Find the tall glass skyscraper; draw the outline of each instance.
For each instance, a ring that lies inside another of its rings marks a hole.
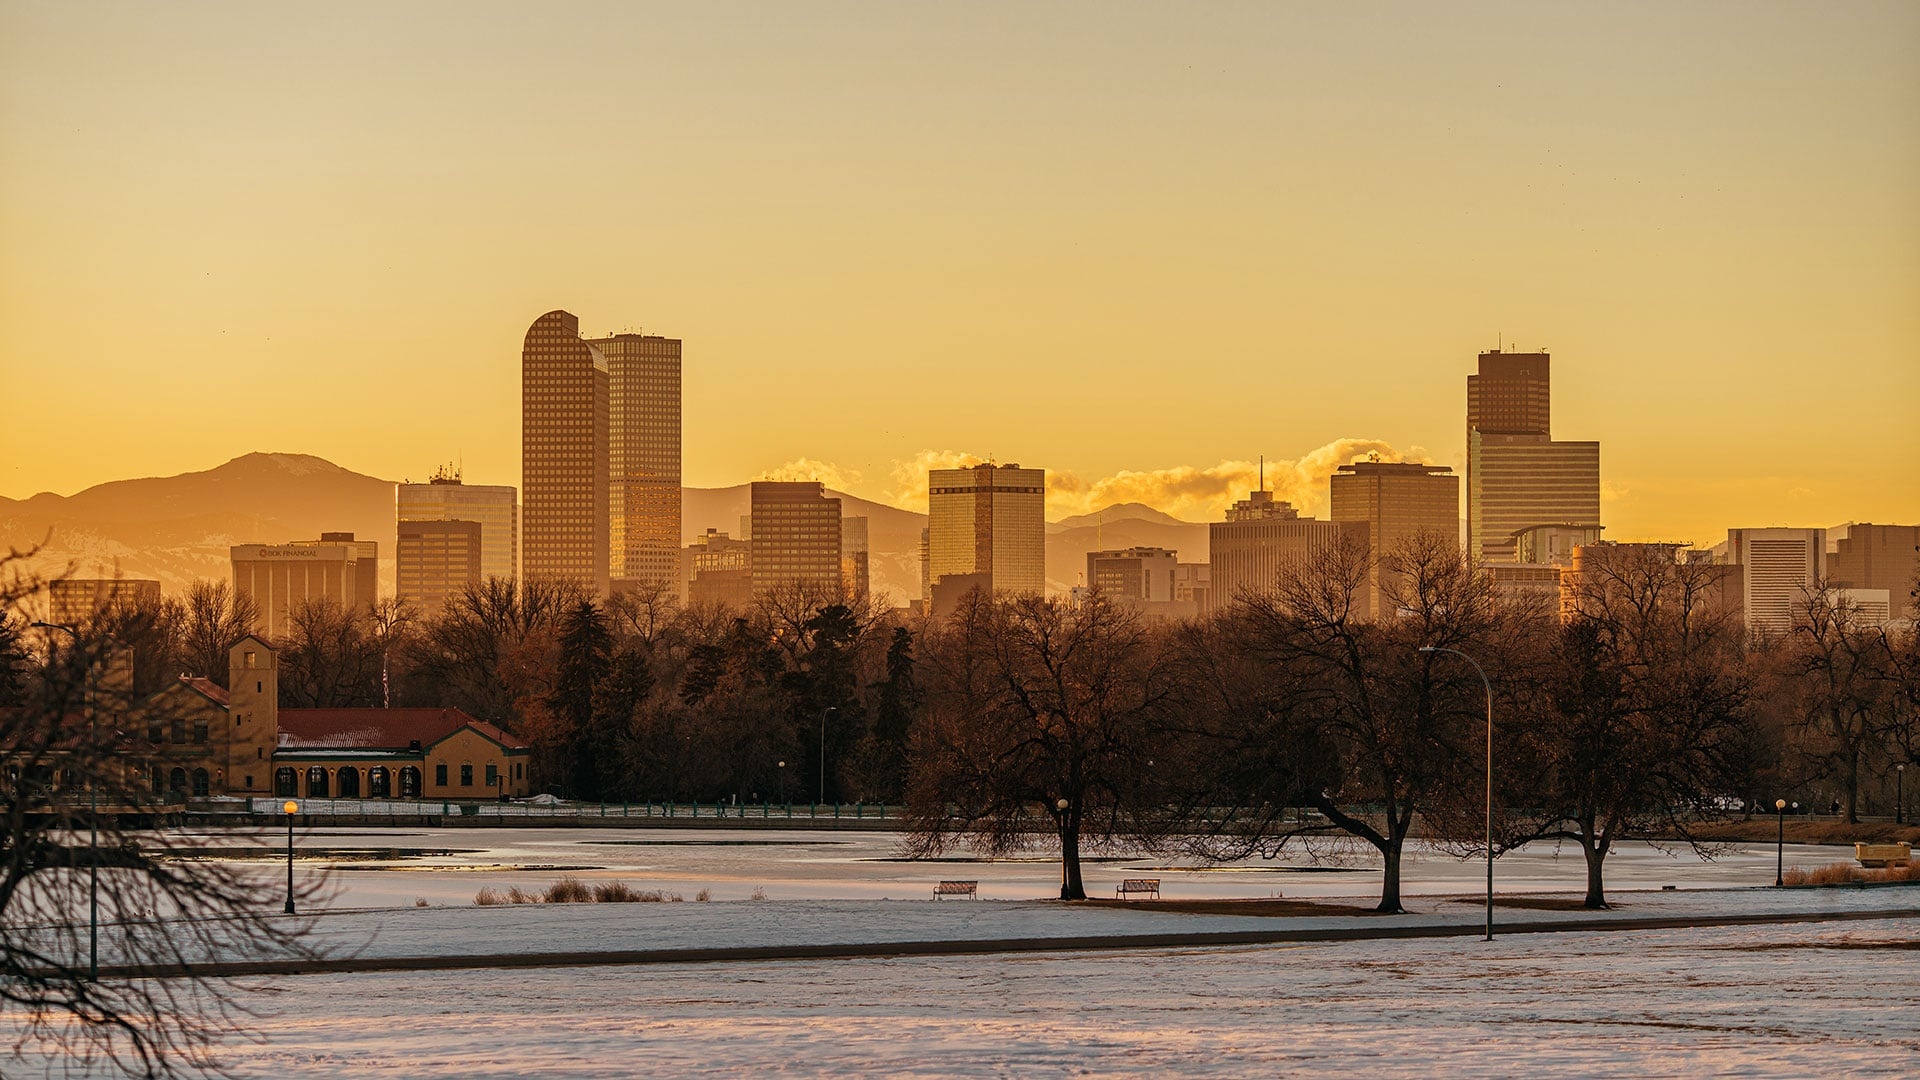
[[[556,309],[539,317],[526,332],[523,347],[522,569],[526,580],[577,580],[600,596],[608,593],[610,580],[609,377],[607,359],[596,346],[580,338],[576,316]]]
[[[634,583],[676,587],[681,544],[681,340],[652,335],[624,333],[588,340],[607,360],[610,396],[608,457],[609,473],[611,576],[615,590]]]
[[[1506,353],[1496,350],[1479,355],[1479,372],[1467,378],[1467,509],[1468,555],[1474,563],[1511,563],[1517,560],[1518,536],[1542,525],[1598,526],[1600,521],[1599,442],[1555,442],[1551,435],[1550,355],[1546,353]]]
[[[1045,470],[983,464],[969,468],[929,470],[929,516],[926,559],[929,588],[937,589],[942,578],[966,576],[992,594],[1045,592]]]

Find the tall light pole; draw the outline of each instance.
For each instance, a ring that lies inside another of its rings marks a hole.
[[[1465,653],[1451,648],[1422,646],[1419,651],[1427,653],[1448,653],[1466,660],[1481,678],[1486,691],[1486,737],[1485,856],[1486,860],[1485,941],[1493,941],[1493,887],[1494,881],[1493,856],[1493,695],[1490,682],[1480,664]]]
[[[1784,813],[1787,803],[1785,799],[1776,799],[1776,808],[1778,825],[1776,850],[1777,854],[1776,865],[1776,887],[1784,887],[1783,870],[1784,821]]]
[[[294,894],[294,820],[299,808],[298,802],[288,799],[282,806],[287,819],[287,892],[284,910],[285,914],[291,915],[296,913]]]
[[[819,800],[824,804],[825,790],[826,732],[827,715],[838,712],[837,707],[829,706],[823,710],[821,718],[819,752],[820,759],[819,774]]]
[[[97,793],[98,785],[95,730],[96,721],[92,687],[92,666],[78,632],[71,626],[36,621],[31,626],[48,630],[59,630],[69,634],[87,667],[83,680],[83,696],[88,722],[86,767],[81,771],[85,777],[88,789],[89,851],[88,863],[89,879],[89,980],[98,980],[98,862],[97,839]]]
[[[1905,763],[1897,763],[1896,768],[1896,824],[1904,824],[1903,778]]]

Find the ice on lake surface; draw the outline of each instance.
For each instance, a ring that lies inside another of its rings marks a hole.
[[[1044,849],[990,862],[962,849],[935,861],[902,860],[900,832],[721,829],[352,829],[321,827],[296,834],[297,871],[329,868],[338,891],[333,907],[372,907],[470,903],[481,888],[543,888],[564,873],[589,882],[618,879],[640,889],[676,892],[690,899],[704,888],[716,899],[746,899],[757,890],[775,899],[919,899],[941,878],[978,879],[981,899],[1033,899],[1059,895],[1058,861]],[[1303,852],[1214,866],[1181,855],[1096,852],[1083,866],[1089,895],[1110,895],[1120,878],[1149,874],[1161,878],[1168,899],[1361,896],[1377,894],[1381,876],[1378,856],[1361,849],[1338,863],[1316,862]],[[1775,855],[1773,845],[1727,845],[1705,860],[1681,845],[1663,850],[1647,843],[1622,843],[1606,864],[1610,889],[1688,889],[1771,884]],[[1585,884],[1585,864],[1577,846],[1536,844],[1496,860],[1497,889],[1502,892],[1581,891]],[[1473,893],[1484,887],[1484,863],[1411,844],[1402,887],[1408,895]],[[256,847],[263,869],[283,865],[284,835],[266,829],[251,838],[209,833],[207,841],[225,848]],[[1849,847],[1787,845],[1786,864],[1812,867],[1852,858]],[[428,854],[379,856],[400,849]]]
[[[1913,1076],[1920,1065],[1920,980],[1911,919],[1847,923],[1517,936],[1486,943],[1471,938],[1079,953],[311,976],[270,980],[252,1000],[267,1010],[259,1045],[234,1045],[225,1060],[239,1078],[366,1076],[499,1078],[782,1075],[1531,1076]]]

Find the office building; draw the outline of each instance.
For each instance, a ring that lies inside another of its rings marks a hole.
[[[1366,551],[1370,529],[1366,521],[1335,522],[1301,517],[1290,503],[1275,500],[1270,492],[1261,490],[1234,504],[1226,513],[1226,520],[1209,524],[1211,603],[1218,608],[1246,595],[1271,594],[1283,574],[1299,567],[1311,556],[1338,543],[1351,543]]]
[[[1459,531],[1459,479],[1448,467],[1409,463],[1390,463],[1371,460],[1341,466],[1330,479],[1330,518],[1337,522],[1366,522],[1369,544],[1375,558],[1370,587],[1368,614],[1376,619],[1395,613],[1398,604],[1391,598],[1401,594],[1401,573],[1393,562],[1421,538],[1431,538],[1457,550]]]
[[[743,609],[751,604],[753,596],[751,540],[731,537],[726,533],[709,528],[683,550],[683,579],[688,602],[692,604],[719,605]]]
[[[99,614],[137,609],[156,610],[161,597],[161,588],[158,580],[119,578],[102,579],[67,578],[48,581],[48,621],[54,624],[77,628],[91,621]]]
[[[1597,526],[1600,522],[1599,443],[1553,441],[1551,429],[1550,356],[1546,353],[1506,353],[1497,350],[1479,355],[1479,372],[1467,378],[1467,531],[1469,559],[1477,563],[1517,562],[1517,534],[1541,525]]]
[[[631,584],[673,586],[677,577],[681,540],[682,341],[655,335],[623,333],[587,340],[606,359],[609,391],[609,424],[608,431],[611,575],[614,589]]]
[[[1782,635],[1804,611],[1811,592],[1827,577],[1826,554],[1826,530],[1815,528],[1730,529],[1727,541],[1714,550],[1721,561],[1742,567],[1742,605],[1748,627]]]
[[[965,589],[980,588],[992,594],[1037,594],[1045,592],[1045,470],[1021,468],[1018,464],[983,464],[967,468],[930,470],[926,574],[936,613],[949,609],[940,603],[940,596],[952,593],[966,578]],[[953,579],[943,591],[939,587],[944,579]]]
[[[451,520],[403,521],[397,523],[396,568],[396,595],[414,605],[421,613],[431,616],[440,613],[448,600],[483,581],[484,528],[480,522]]]
[[[822,483],[754,481],[750,486],[751,526],[751,580],[755,595],[777,587],[800,586],[839,596],[842,583],[841,545],[842,523],[840,499],[826,497]]]
[[[1170,603],[1174,600],[1178,557],[1174,550],[1152,547],[1134,547],[1123,549],[1087,552],[1086,582],[1091,590],[1112,600],[1145,603]]]
[[[1206,562],[1176,563],[1174,600],[1177,605],[1183,605],[1185,610],[1193,614],[1205,612],[1211,604],[1211,564]]]
[[[424,484],[404,483],[397,486],[396,498],[398,522],[467,521],[480,525],[480,579],[495,578],[513,580],[518,578],[518,512],[516,488],[508,485],[465,485],[460,475],[451,469],[441,469]]]
[[[258,613],[252,631],[274,641],[283,638],[291,628],[291,618],[304,603],[329,602],[349,611],[366,610],[377,600],[377,542],[355,540],[353,533],[323,533],[320,540],[274,545],[249,544],[230,547],[235,593],[253,600]]]
[[[1843,525],[1828,530],[1829,551],[1827,576],[1830,583],[1839,587],[1886,591],[1889,595],[1890,617],[1898,618],[1912,614],[1915,599],[1916,575],[1920,575],[1920,525],[1885,525],[1859,523]]]
[[[864,516],[850,516],[842,519],[841,551],[843,588],[847,597],[855,601],[867,599],[870,587],[870,548],[869,519]]]
[[[573,580],[604,596],[609,592],[611,575],[610,398],[608,362],[599,348],[579,336],[576,316],[556,309],[541,316],[529,328],[523,341],[522,368],[522,571],[527,580]]]

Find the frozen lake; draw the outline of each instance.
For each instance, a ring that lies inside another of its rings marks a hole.
[[[704,889],[716,900],[746,899],[757,892],[771,899],[896,899],[925,897],[940,878],[978,879],[981,899],[1031,899],[1058,896],[1058,859],[1041,849],[1011,860],[985,861],[963,850],[934,861],[903,860],[900,833],[731,829],[432,829],[359,829],[318,826],[296,832],[296,872],[328,871],[337,890],[330,907],[469,904],[482,887],[540,889],[566,873],[589,882],[618,879],[640,889],[677,893],[690,901]],[[1381,877],[1378,858],[1369,849],[1352,851],[1342,862],[1315,862],[1301,850],[1275,861],[1252,860],[1212,867],[1191,857],[1098,855],[1082,868],[1090,896],[1110,895],[1121,877],[1158,876],[1168,899],[1362,896],[1377,895]],[[1642,843],[1623,844],[1608,860],[1608,885],[1617,889],[1710,888],[1772,884],[1775,853],[1772,845],[1729,845],[1705,860],[1682,846],[1664,850]],[[1584,862],[1577,847],[1539,844],[1496,860],[1496,890],[1502,892],[1584,891]],[[1406,896],[1475,893],[1483,889],[1484,864],[1413,845],[1402,878]],[[202,833],[203,843],[268,868],[283,867],[285,833]],[[1814,866],[1852,858],[1850,847],[1787,845],[1786,865]]]
[[[1845,923],[1516,936],[1485,944],[1474,938],[1009,955],[306,976],[263,980],[253,996],[262,1043],[232,1045],[222,1058],[239,1078],[360,1076],[498,1078],[781,1075],[1016,1076],[1116,1075],[1257,1076],[1304,1074],[1396,1076],[1913,1076],[1920,1047],[1920,975],[1911,920],[1885,919]]]

